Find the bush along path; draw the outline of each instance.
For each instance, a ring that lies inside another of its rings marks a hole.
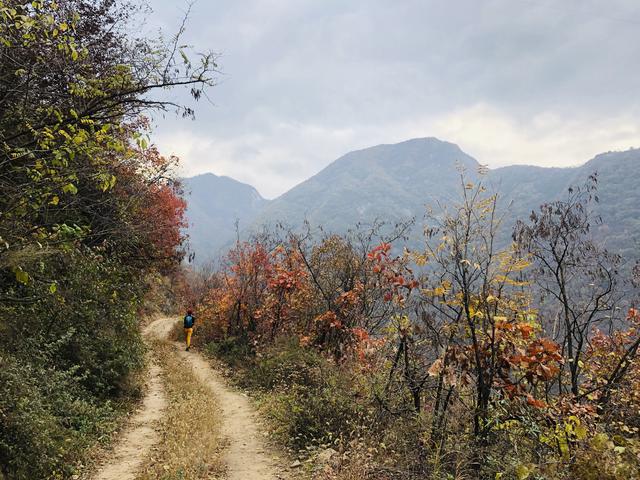
[[[93,479],[97,480],[177,478],[187,479],[268,480],[289,479],[283,456],[270,448],[258,425],[257,414],[246,396],[230,388],[205,358],[192,349],[186,353],[181,343],[165,340],[176,323],[176,318],[161,318],[151,323],[145,330],[145,336],[153,351],[154,362],[150,369],[149,387],[142,408],[137,412],[113,453]]]

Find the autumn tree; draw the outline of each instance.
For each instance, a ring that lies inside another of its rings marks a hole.
[[[149,120],[145,116],[157,110],[176,109],[190,116],[192,109],[162,99],[163,89],[185,86],[196,100],[212,82],[216,66],[212,54],[197,55],[181,45],[180,34],[167,41],[132,37],[137,8],[131,3],[108,0],[23,1],[0,0],[0,245],[0,475],[4,478],[71,478],[80,454],[117,422],[117,404],[133,404],[137,387],[130,374],[143,366],[143,347],[138,326],[150,276],[174,271],[184,253],[184,202],[175,174],[175,159],[163,157],[150,142]]]
[[[533,279],[542,296],[542,310],[555,320],[547,328],[562,346],[562,352],[567,361],[557,379],[558,388],[561,392],[570,391],[575,397],[581,393],[583,356],[593,328],[613,325],[613,321],[619,311],[618,268],[620,258],[602,247],[591,235],[591,226],[599,221],[592,211],[592,204],[597,201],[597,176],[593,174],[583,186],[569,188],[566,199],[543,204],[538,211],[532,212],[528,222],[520,221],[516,224],[513,236],[520,250],[532,256],[534,267],[531,271]],[[568,370],[568,380],[563,377]]]

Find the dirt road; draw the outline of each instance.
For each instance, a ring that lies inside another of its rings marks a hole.
[[[113,453],[100,468],[93,480],[134,480],[137,472],[145,459],[146,455],[154,445],[158,442],[160,438],[157,426],[162,417],[166,404],[166,398],[164,394],[161,377],[161,369],[150,354],[151,364],[149,370],[146,394],[141,407],[134,415],[117,445]],[[155,321],[144,330],[144,336],[157,335],[156,329],[158,326]]]
[[[191,367],[199,380],[208,387],[218,400],[222,413],[221,434],[226,445],[224,460],[227,468],[226,479],[231,480],[274,480],[291,478],[283,464],[283,459],[273,450],[269,448],[265,438],[260,430],[257,414],[246,396],[228,386],[220,374],[213,369],[208,361],[193,349],[189,352],[184,351],[182,344],[174,342],[177,353],[187,366]],[[161,420],[166,401],[163,393],[159,366],[152,364],[149,374],[149,388],[142,407],[137,413],[115,449],[114,453],[103,466],[93,480],[123,480],[134,479],[144,459],[159,440],[156,427]],[[161,318],[151,323],[145,330],[145,336],[166,338],[177,320],[173,318]]]

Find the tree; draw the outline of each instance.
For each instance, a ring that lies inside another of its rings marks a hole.
[[[152,92],[176,86],[189,86],[194,97],[199,98],[206,86],[211,85],[216,62],[212,54],[206,53],[194,66],[179,45],[179,35],[170,43],[151,42],[145,39],[130,39],[125,32],[134,10],[131,5],[110,0],[71,0],[59,3],[46,0],[30,2],[5,0],[0,3],[0,183],[3,195],[0,201],[0,268],[14,270],[17,280],[29,278],[30,262],[63,243],[83,238],[95,225],[102,203],[102,193],[113,189],[123,168],[143,177],[149,174],[140,160],[140,150],[146,150],[145,124],[139,117],[145,111],[180,106],[158,99]],[[184,107],[184,113],[192,113],[190,108]]]
[[[189,115],[193,110],[161,99],[160,90],[181,86],[189,88],[195,100],[214,82],[215,58],[206,52],[192,65],[189,49],[179,46],[182,31],[169,42],[133,38],[130,34],[135,7],[123,0],[38,0],[32,1],[0,0],[0,235],[0,477],[14,479],[71,477],[80,454],[101,436],[107,435],[117,416],[116,404],[131,404],[136,390],[131,373],[142,366],[144,350],[138,326],[150,277],[174,272],[184,254],[182,229],[185,204],[173,169],[177,159],[163,157],[149,142],[149,121],[143,116],[159,109],[176,108]]]
[[[588,339],[593,328],[604,323],[611,325],[621,293],[617,289],[619,256],[611,253],[595,242],[590,233],[592,223],[598,221],[591,210],[591,202],[597,202],[597,175],[591,175],[584,186],[569,188],[566,199],[542,205],[538,212],[531,212],[529,224],[519,220],[514,229],[513,237],[521,251],[531,256],[534,262],[533,278],[541,293],[543,302],[542,309],[560,321],[549,326],[554,336],[562,346],[562,352],[567,361],[557,379],[558,389],[562,392],[569,390],[575,396],[579,396],[582,379],[583,354],[588,346]],[[569,378],[567,387],[563,374],[568,368]]]

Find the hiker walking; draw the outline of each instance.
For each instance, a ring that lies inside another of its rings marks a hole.
[[[188,309],[186,314],[184,318],[184,326],[186,346],[186,351],[190,351],[191,338],[193,331],[193,327],[195,322],[195,318],[191,309]]]

